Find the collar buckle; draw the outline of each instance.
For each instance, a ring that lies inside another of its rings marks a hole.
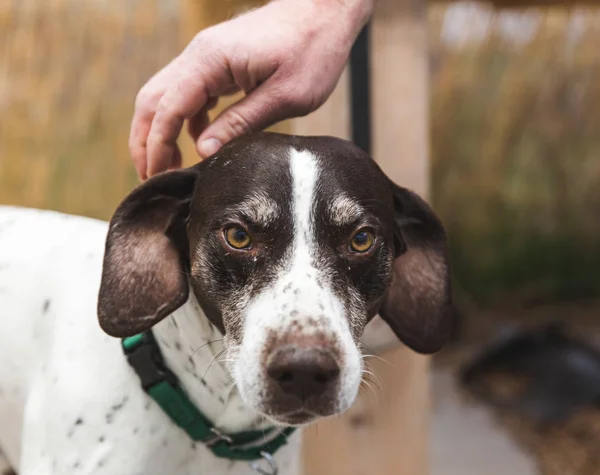
[[[122,345],[128,361],[139,376],[143,388],[147,393],[149,388],[161,382],[166,381],[172,384],[176,384],[177,380],[175,376],[168,370],[165,364],[159,348],[151,332],[145,332],[147,333],[124,340]]]

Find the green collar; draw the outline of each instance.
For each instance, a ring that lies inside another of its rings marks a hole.
[[[274,463],[271,456],[287,442],[287,437],[296,429],[289,427],[282,431],[276,428],[265,430],[251,431],[225,435],[211,425],[210,421],[194,406],[179,385],[176,377],[165,365],[159,348],[151,331],[122,339],[122,346],[129,362],[140,378],[143,388],[158,404],[174,423],[187,432],[192,440],[202,442],[218,457],[241,461],[252,461],[264,458],[274,470]]]

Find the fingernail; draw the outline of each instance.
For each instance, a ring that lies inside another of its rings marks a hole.
[[[218,139],[214,138],[208,138],[199,143],[199,151],[202,156],[206,158],[214,154],[221,148],[222,144]]]

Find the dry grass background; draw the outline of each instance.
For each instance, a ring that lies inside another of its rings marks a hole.
[[[536,21],[538,26],[528,42],[516,43],[499,34],[507,21],[501,17],[491,19],[482,40],[450,43],[441,40],[448,28],[448,6],[436,6],[431,9],[433,114],[433,200],[451,233],[454,268],[459,282],[479,302],[506,299],[507,294],[522,300],[600,296],[600,225],[598,218],[600,207],[600,76],[600,13],[594,10],[545,10]],[[135,94],[144,81],[180,51],[182,31],[189,14],[174,0],[17,0],[0,2],[0,203],[36,206],[107,219],[121,197],[137,183],[127,152],[127,134]]]
[[[600,125],[600,11],[596,9],[555,9],[528,10],[525,15],[493,14],[472,16],[463,15],[462,31],[450,42],[441,40],[450,38],[449,10],[436,8],[431,11],[432,65],[432,92],[433,201],[448,227],[452,242],[452,256],[457,279],[478,301],[497,304],[509,300],[531,303],[553,299],[587,298],[600,295],[600,137],[598,133]]]
[[[128,122],[136,93],[145,80],[175,55],[179,48],[180,15],[175,1],[137,1],[18,0],[0,3],[0,43],[2,50],[0,68],[0,202],[56,209],[105,219],[123,196],[137,182],[127,154]]]

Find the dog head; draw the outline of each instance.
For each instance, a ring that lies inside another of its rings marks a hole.
[[[328,137],[299,137],[262,133],[235,140],[210,158],[190,168],[157,175],[134,190],[118,207],[109,226],[99,302],[100,327],[111,336],[125,337],[148,329],[186,302],[191,287],[207,318],[223,332],[229,369],[245,402],[280,423],[299,424],[347,410],[356,396],[363,375],[360,340],[367,323],[378,313],[405,344],[422,354],[440,350],[451,329],[452,313],[445,233],[441,223],[426,203],[415,194],[392,183],[370,157],[347,141]]]

